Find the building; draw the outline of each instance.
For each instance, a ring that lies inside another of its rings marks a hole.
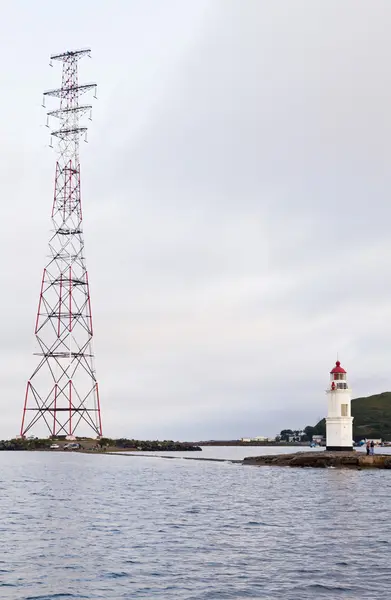
[[[305,436],[305,432],[302,430],[294,430],[296,431],[292,431],[292,434],[288,436],[288,440],[287,441],[291,443],[292,442],[301,442]]]
[[[255,436],[257,437],[247,438],[241,438],[241,442],[247,443],[256,442],[260,443],[261,442],[274,442],[275,440],[275,438],[268,437],[264,436]]]
[[[351,404],[352,390],[348,387],[346,371],[342,367],[338,360],[335,366],[330,373],[330,384],[326,392],[328,400],[328,411],[326,419],[326,449],[332,451],[351,451],[353,448],[353,418],[351,415]]]

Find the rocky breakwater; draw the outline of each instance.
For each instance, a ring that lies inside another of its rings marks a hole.
[[[157,440],[153,441],[139,440],[123,438],[119,439],[101,438],[98,443],[99,448],[103,451],[107,451],[112,452],[125,450],[134,452],[135,451],[149,452],[164,451],[202,451],[202,448],[193,444],[184,442],[180,442],[169,440],[159,441]]]
[[[248,457],[243,460],[243,465],[264,466],[298,467],[303,468],[329,468],[352,469],[368,469],[372,468],[381,469],[391,469],[391,455],[386,455],[378,454],[373,456],[369,456],[360,452],[331,452],[325,451],[323,452],[304,452],[288,454],[270,455],[266,455],[255,457]]]

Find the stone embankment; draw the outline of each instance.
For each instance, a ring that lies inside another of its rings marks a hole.
[[[243,465],[262,466],[275,466],[290,467],[313,468],[367,469],[391,469],[391,455],[385,455],[377,454],[370,456],[360,452],[325,452],[302,452],[290,454],[266,455],[255,457],[248,457],[243,460]]]

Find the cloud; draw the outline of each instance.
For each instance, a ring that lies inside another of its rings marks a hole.
[[[389,205],[390,76],[387,68],[391,6],[379,0],[375,8],[362,0],[274,2],[222,0],[187,3],[167,1],[163,11],[158,3],[114,1],[109,9],[103,4],[90,4],[78,7],[78,21],[53,13],[42,0],[31,6],[25,1],[19,3],[23,10],[8,6],[1,44],[6,93],[0,100],[4,122],[0,164],[3,226],[0,242],[3,317],[0,343],[3,419],[0,424],[0,436],[10,436],[18,430],[26,378],[34,364],[33,325],[48,233],[55,158],[44,146],[48,141],[40,102],[42,90],[59,85],[60,72],[46,67],[50,52],[92,44],[94,61],[81,63],[80,79],[97,80],[100,86],[87,146],[82,148],[82,182],[87,260],[92,292],[96,356],[105,431],[109,435],[197,439],[274,433],[284,427],[307,425],[325,413],[324,387],[337,352],[346,367],[356,396],[390,388],[388,342],[390,338]],[[18,20],[23,35],[17,41],[5,34]]]

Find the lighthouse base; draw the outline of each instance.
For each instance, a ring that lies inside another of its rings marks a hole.
[[[333,452],[351,452],[353,448],[353,418],[349,416],[328,416],[326,419],[326,449]],[[332,396],[338,395],[339,391],[329,394]],[[333,412],[337,414],[336,410],[332,411],[329,406],[329,414]],[[341,413],[341,408],[338,412]],[[343,393],[345,390],[341,390]]]

